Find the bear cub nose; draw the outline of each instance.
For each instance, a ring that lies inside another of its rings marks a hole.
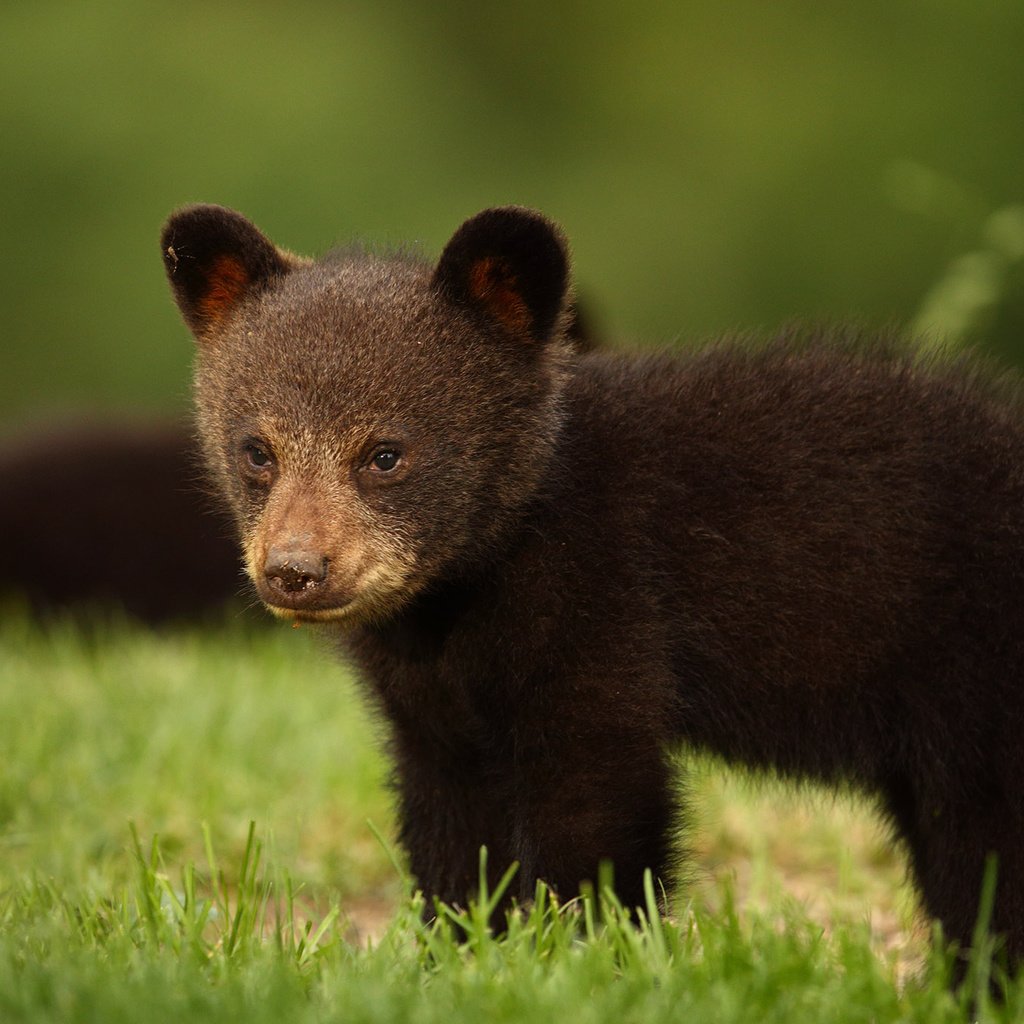
[[[320,553],[301,548],[275,548],[269,551],[265,563],[264,574],[271,588],[294,599],[295,596],[311,592],[326,580],[328,568],[328,559]]]

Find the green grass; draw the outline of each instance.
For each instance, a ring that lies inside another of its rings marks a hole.
[[[669,922],[647,907],[629,915],[607,895],[556,907],[543,889],[497,939],[486,930],[487,902],[462,914],[448,909],[428,927],[386,839],[393,831],[376,733],[347,674],[306,631],[234,627],[154,636],[124,625],[40,628],[8,609],[0,636],[0,1021],[47,1021],[472,1021],[939,1021],[1023,1019],[1024,996],[1014,987],[1002,1008],[982,1003],[974,1017],[947,989],[945,958],[930,952],[902,878],[902,863],[883,842],[866,807],[853,800],[802,796],[777,785],[755,786],[707,761],[692,764],[695,817],[693,881]],[[985,992],[985,963],[971,990]]]
[[[198,822],[208,822],[214,843],[233,860],[244,842],[247,821],[255,818],[268,833],[276,854],[293,865],[305,883],[337,885],[345,894],[394,889],[387,867],[380,863],[374,838],[362,825],[368,817],[389,830],[388,804],[380,787],[383,766],[373,753],[372,730],[342,669],[305,637],[271,629],[262,637],[236,629],[209,636],[185,633],[156,639],[140,631],[76,630],[69,626],[42,633],[15,617],[3,628],[0,695],[0,847],[3,851],[0,879],[28,869],[69,877],[118,865],[123,876],[127,821],[135,821],[141,835],[159,833],[169,855],[195,859],[203,853]]]

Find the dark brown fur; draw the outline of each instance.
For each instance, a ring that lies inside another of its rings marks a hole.
[[[40,427],[6,439],[0,447],[0,532],[6,546],[0,565],[0,595],[21,598],[38,614],[113,607],[154,626],[213,612],[245,589],[231,527],[203,489],[190,428],[179,422],[83,419]]]
[[[403,844],[426,892],[460,902],[475,889],[478,846],[487,844],[495,872],[518,859],[520,899],[543,877],[568,897],[608,858],[624,901],[638,903],[643,869],[669,875],[676,817],[671,752],[681,742],[793,778],[852,784],[877,795],[907,845],[925,906],[963,946],[971,940],[986,855],[997,854],[1000,878],[993,923],[1017,958],[1024,953],[1024,799],[1021,794],[1024,435],[1017,390],[963,364],[924,359],[883,340],[815,332],[759,345],[723,342],[690,357],[573,354],[564,342],[567,260],[560,233],[540,216],[518,209],[488,210],[462,225],[434,269],[416,261],[370,256],[283,268],[285,259],[240,216],[197,206],[176,214],[164,230],[166,265],[187,322],[195,326],[216,279],[176,276],[192,250],[210,267],[222,253],[263,272],[214,331],[201,321],[196,398],[207,460],[236,515],[256,590],[277,616],[330,621],[392,727]]]

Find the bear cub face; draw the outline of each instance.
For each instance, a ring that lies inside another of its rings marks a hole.
[[[199,346],[195,375],[199,433],[207,462],[229,500],[241,534],[245,565],[260,598],[275,615],[288,619],[359,623],[391,615],[439,575],[484,556],[531,496],[553,453],[561,423],[560,398],[568,352],[564,339],[568,285],[567,248],[558,230],[540,215],[516,207],[483,211],[456,231],[435,268],[407,256],[384,257],[348,252],[309,262],[278,249],[242,216],[218,206],[193,206],[174,213],[163,230],[162,253],[177,303]]]

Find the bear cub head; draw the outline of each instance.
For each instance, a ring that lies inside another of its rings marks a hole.
[[[162,255],[174,297],[197,343],[195,391],[199,435],[206,463],[239,524],[246,569],[266,607],[281,618],[359,623],[386,618],[438,579],[466,570],[497,549],[535,492],[554,452],[562,420],[561,399],[570,348],[565,339],[570,286],[567,247],[559,229],[537,213],[516,206],[486,210],[461,225],[433,267],[411,256],[344,251],[313,262],[279,249],[242,215],[222,207],[200,204],[173,213],[162,232]]]

